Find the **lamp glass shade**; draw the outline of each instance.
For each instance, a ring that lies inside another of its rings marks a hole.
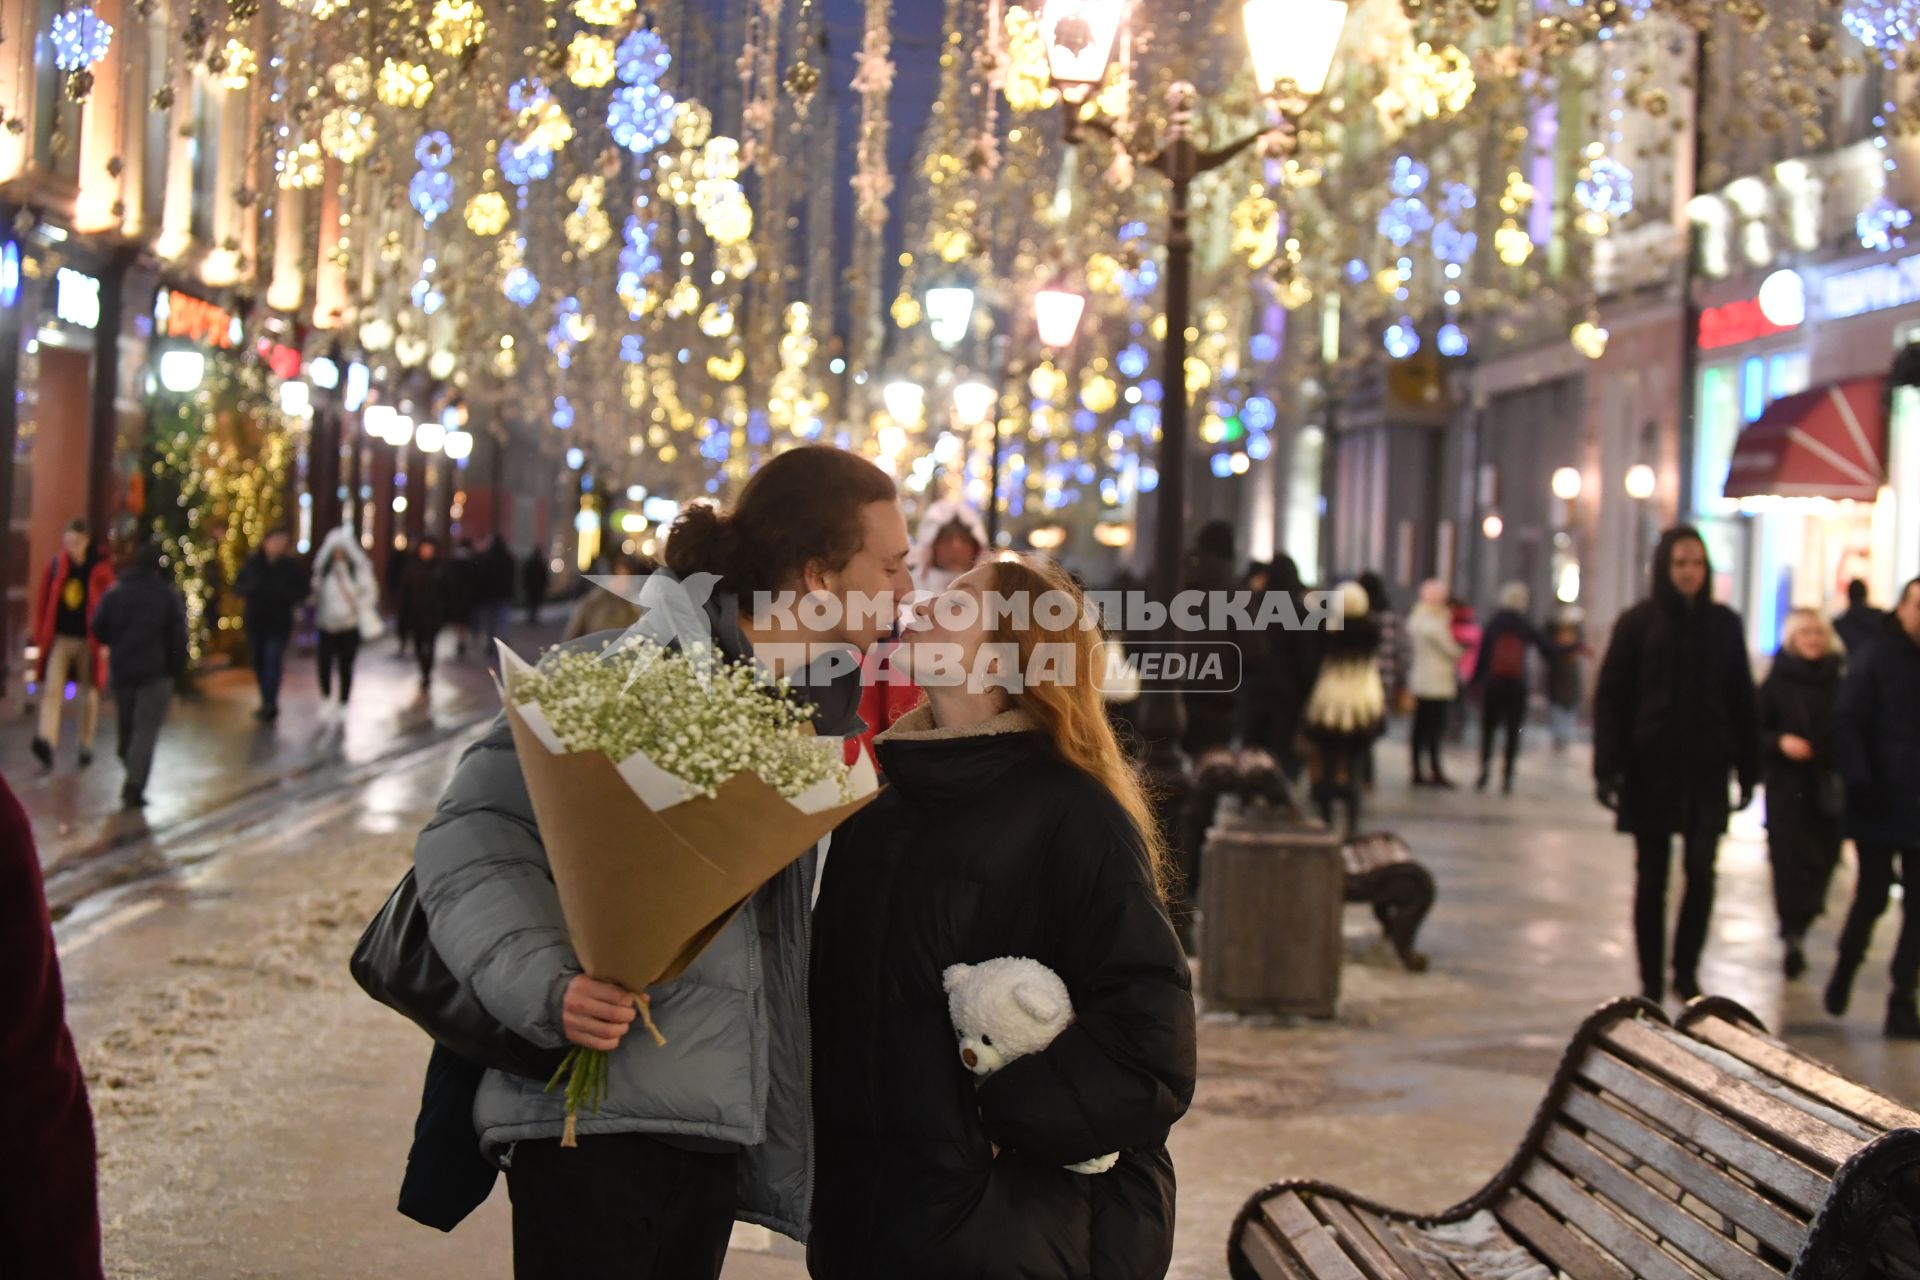
[[[1053,349],[1064,349],[1072,344],[1077,333],[1086,305],[1086,298],[1080,294],[1063,288],[1052,287],[1038,291],[1034,303],[1036,326],[1042,342]]]
[[[977,427],[988,421],[998,398],[998,393],[991,385],[978,381],[967,381],[955,385],[952,392],[955,415],[961,425],[970,428]]]
[[[415,432],[415,442],[422,451],[428,453],[439,453],[444,446],[447,436],[447,430],[441,423],[431,420],[423,420],[418,425]]]
[[[199,389],[204,378],[206,360],[202,351],[187,349],[175,349],[163,352],[159,358],[158,376],[163,388],[175,394],[187,394]]]
[[[1242,13],[1257,83],[1263,93],[1270,94],[1289,82],[1295,93],[1310,97],[1323,92],[1349,9],[1344,0],[1246,0]]]
[[[1552,494],[1565,501],[1573,501],[1580,496],[1583,486],[1583,475],[1576,467],[1564,466],[1554,472],[1551,479]]]
[[[291,417],[304,417],[309,415],[311,408],[311,387],[306,381],[296,378],[282,382],[279,389],[279,399],[283,413]]]
[[[404,448],[414,439],[415,423],[411,416],[403,414],[396,414],[390,423],[386,438],[388,442],[398,448]]]
[[[882,390],[883,403],[887,413],[896,423],[905,426],[917,425],[920,421],[924,410],[925,390],[920,384],[904,381],[886,383]]]
[[[463,430],[448,431],[442,448],[448,458],[455,461],[463,461],[471,455],[474,442],[472,434]]]
[[[1047,46],[1051,79],[1061,85],[1096,86],[1104,79],[1125,8],[1125,0],[1045,0],[1040,19],[1041,35]]]
[[[929,288],[926,298],[926,308],[931,336],[942,346],[953,347],[965,339],[972,319],[975,300],[974,290],[961,286]]]
[[[376,439],[388,440],[397,411],[389,404],[369,404],[364,410],[362,424],[366,433]]]
[[[1650,465],[1642,463],[1630,467],[1624,476],[1624,486],[1629,496],[1637,500],[1646,500],[1653,496],[1657,488],[1657,474]]]

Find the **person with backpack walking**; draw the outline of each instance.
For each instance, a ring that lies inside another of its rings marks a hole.
[[[1482,696],[1481,768],[1476,789],[1485,792],[1491,780],[1496,734],[1505,733],[1503,793],[1512,794],[1515,768],[1525,723],[1532,686],[1530,658],[1536,650],[1551,658],[1557,650],[1525,613],[1530,605],[1530,591],[1524,583],[1512,582],[1502,588],[1499,598],[1500,607],[1483,632],[1473,679]]]
[[[1603,660],[1594,697],[1594,773],[1598,801],[1616,814],[1616,829],[1635,838],[1637,862],[1634,920],[1643,994],[1652,1001],[1664,999],[1666,988],[1666,904],[1674,835],[1682,838],[1685,884],[1672,951],[1672,989],[1685,1000],[1699,995],[1698,970],[1713,907],[1717,848],[1731,815],[1729,780],[1738,779],[1740,810],[1750,805],[1759,773],[1759,735],[1754,688],[1742,621],[1735,611],[1711,600],[1711,563],[1699,531],[1679,525],[1663,534],[1654,553],[1651,595],[1621,615]]]

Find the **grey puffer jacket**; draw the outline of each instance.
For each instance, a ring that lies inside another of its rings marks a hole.
[[[598,1113],[579,1116],[580,1133],[652,1133],[738,1151],[739,1217],[803,1241],[807,1233],[812,1179],[809,1036],[806,982],[817,852],[809,851],[761,889],[682,978],[650,988],[651,1012],[668,1041],[660,1047],[647,1034],[629,1034],[612,1056],[608,1094]],[[539,1045],[562,1046],[561,1003],[566,985],[581,969],[570,942],[504,714],[466,754],[415,850],[415,874],[433,943],[449,967],[504,1024]],[[533,1080],[489,1070],[476,1097],[474,1119],[483,1153],[504,1166],[516,1141],[555,1138],[563,1131],[563,1099]],[[858,667],[849,676],[801,692],[816,705],[815,731],[840,737],[857,730]],[[751,652],[737,625],[737,601],[720,595],[705,606],[719,647],[734,657]],[[604,632],[566,646],[598,648],[614,637]]]

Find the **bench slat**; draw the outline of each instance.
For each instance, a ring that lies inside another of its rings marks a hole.
[[[1340,1248],[1329,1229],[1319,1222],[1296,1193],[1287,1190],[1263,1205],[1263,1213],[1274,1225],[1280,1236],[1318,1280],[1368,1280]]]
[[[1920,1126],[1920,1114],[1835,1073],[1832,1069],[1776,1042],[1718,1018],[1706,1018],[1689,1026],[1688,1033],[1706,1041],[1824,1103],[1884,1130]]]
[[[1635,1067],[1605,1053],[1592,1053],[1580,1064],[1579,1073],[1584,1079],[1666,1126],[1670,1131],[1753,1177],[1798,1209],[1803,1222],[1811,1217],[1825,1200],[1829,1186],[1828,1179],[1707,1110],[1699,1101]]]
[[[1657,1192],[1564,1127],[1556,1125],[1549,1129],[1542,1150],[1560,1165],[1690,1257],[1717,1280],[1778,1280],[1779,1273],[1691,1214],[1682,1205]]]
[[[1576,1280],[1619,1280],[1626,1275],[1617,1262],[1603,1254],[1571,1232],[1537,1201],[1523,1191],[1515,1190],[1494,1209],[1495,1214],[1509,1231],[1555,1268]]]
[[[1542,1161],[1534,1161],[1522,1175],[1522,1184],[1558,1215],[1604,1248],[1638,1280],[1699,1280],[1696,1276],[1554,1167]]]
[[[1563,1113],[1678,1183],[1681,1187],[1788,1258],[1795,1257],[1806,1239],[1806,1229],[1719,1168],[1711,1165],[1592,1094],[1577,1090],[1568,1095]]]
[[[1262,1280],[1312,1280],[1286,1254],[1276,1240],[1272,1229],[1263,1218],[1254,1218],[1242,1228],[1240,1239],[1241,1252]]]
[[[1427,1257],[1414,1251],[1401,1236],[1395,1226],[1363,1207],[1350,1206],[1357,1219],[1371,1231],[1413,1280],[1458,1280],[1456,1272],[1441,1259]]]
[[[1356,1217],[1346,1205],[1337,1200],[1322,1196],[1313,1198],[1309,1206],[1316,1214],[1340,1239],[1362,1270],[1374,1280],[1415,1280]]]
[[[1804,1153],[1832,1171],[1847,1160],[1863,1143],[1858,1139],[1735,1076],[1660,1036],[1639,1021],[1623,1021],[1602,1032],[1602,1040],[1698,1095],[1704,1100],[1782,1145]]]

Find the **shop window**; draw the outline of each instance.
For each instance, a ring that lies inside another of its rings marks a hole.
[[[1750,357],[1743,361],[1741,369],[1741,410],[1744,420],[1748,423],[1756,422],[1763,413],[1768,402],[1766,362],[1760,357]]]
[[[1809,352],[1795,351],[1776,354],[1768,359],[1767,395],[1768,403],[1807,390],[1811,383],[1811,364]]]
[[[1694,511],[1705,514],[1724,510],[1728,504],[1724,497],[1724,488],[1733,448],[1743,421],[1734,366],[1717,364],[1702,371],[1698,405],[1694,466]]]

